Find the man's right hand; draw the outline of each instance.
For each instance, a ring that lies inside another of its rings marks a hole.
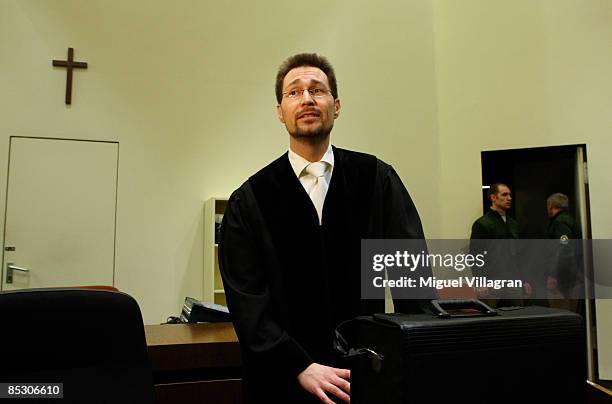
[[[349,403],[350,399],[350,370],[330,367],[313,363],[303,371],[297,377],[300,384],[303,388],[320,399],[322,403],[331,404],[335,403],[327,396],[329,392],[340,399],[344,402]]]

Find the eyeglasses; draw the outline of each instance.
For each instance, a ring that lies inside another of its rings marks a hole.
[[[321,98],[327,96],[331,92],[325,88],[321,87],[310,87],[312,88],[299,89],[295,88],[282,93],[284,97],[290,100],[296,100],[302,97],[305,91],[307,91],[311,97],[317,98]]]

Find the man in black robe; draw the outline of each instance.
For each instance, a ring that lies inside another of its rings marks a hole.
[[[360,294],[360,241],[369,238],[424,238],[422,226],[414,204],[394,169],[371,155],[331,147],[329,136],[340,110],[335,74],[327,59],[315,54],[300,54],[287,59],[279,69],[276,82],[277,114],[289,133],[289,151],[252,176],[231,195],[224,217],[220,236],[219,259],[227,300],[242,351],[247,389],[251,402],[262,403],[284,402],[288,403],[348,401],[350,392],[350,370],[334,367],[333,330],[340,322],[361,315],[384,312],[384,300],[362,300]],[[395,311],[412,312],[420,309],[413,301],[399,300],[395,302]]]

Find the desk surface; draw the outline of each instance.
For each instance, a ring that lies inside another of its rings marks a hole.
[[[145,333],[148,347],[166,345],[186,344],[227,343],[237,343],[237,337],[231,323],[209,323],[205,324],[173,324],[151,325],[145,326]]]

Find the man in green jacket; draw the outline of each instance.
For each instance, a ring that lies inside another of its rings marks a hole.
[[[548,231],[548,238],[560,241],[553,257],[553,265],[551,270],[548,275],[547,284],[547,288],[551,291],[557,290],[566,298],[576,297],[576,293],[580,293],[574,288],[579,288],[583,286],[581,263],[582,258],[581,249],[575,240],[582,240],[582,234],[580,226],[576,221],[568,212],[569,206],[568,197],[561,193],[554,193],[547,198],[547,210],[550,221]]]
[[[470,248],[472,252],[487,252],[486,267],[479,273],[473,271],[473,276],[483,276],[496,279],[502,279],[523,280],[523,288],[504,288],[500,290],[484,289],[477,290],[479,296],[488,297],[500,300],[488,302],[494,305],[502,306],[522,304],[520,299],[531,294],[531,287],[529,283],[524,281],[517,260],[516,246],[511,240],[519,239],[519,225],[517,221],[507,215],[507,211],[512,207],[512,196],[510,188],[504,183],[495,183],[490,186],[488,196],[492,206],[483,216],[476,220],[472,226]]]
[[[481,217],[475,221],[472,227],[471,239],[519,239],[519,225],[517,221],[507,216],[506,212],[511,208],[512,202],[512,197],[511,192],[508,186],[502,183],[496,183],[491,185],[488,193],[488,197],[491,203],[490,209]]]

